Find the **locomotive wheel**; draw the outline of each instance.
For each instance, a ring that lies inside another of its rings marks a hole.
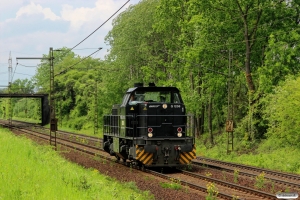
[[[139,169],[139,165],[137,161],[135,163],[135,169]]]
[[[145,166],[142,162],[138,161],[137,160],[137,165],[138,169],[144,171],[145,170]]]
[[[120,157],[116,155],[115,158],[116,156],[118,163],[120,161]]]
[[[137,167],[137,165],[135,161],[132,161],[130,164],[132,168],[136,169]]]

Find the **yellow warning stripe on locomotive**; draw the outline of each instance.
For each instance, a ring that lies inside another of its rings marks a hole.
[[[147,153],[145,152],[143,147],[140,147],[136,146],[136,160],[140,161],[141,162],[145,165],[151,165],[153,161],[153,153]]]
[[[194,146],[192,151],[190,152],[182,152],[180,155],[179,160],[181,164],[188,164],[192,161],[191,160],[196,158],[196,150],[195,146]]]

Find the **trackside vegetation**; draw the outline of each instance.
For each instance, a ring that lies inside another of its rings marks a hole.
[[[241,127],[237,127],[234,133],[234,152],[228,155],[227,152],[227,134],[224,132],[215,136],[215,144],[212,145],[208,142],[203,142],[209,140],[209,134],[204,134],[198,141],[198,155],[201,155],[218,159],[251,165],[271,169],[278,170],[300,174],[300,163],[298,157],[300,154],[300,87],[300,77],[288,76],[286,81],[281,83],[278,87],[274,88],[273,92],[263,98],[261,103],[265,106],[262,111],[265,120],[269,121],[269,126],[267,132],[266,137],[259,140],[244,140],[244,134],[245,130]]]
[[[87,199],[120,199],[124,200],[137,199],[144,200],[153,197],[147,192],[140,192],[134,184],[130,183],[120,183],[107,176],[102,175],[95,169],[86,169],[73,163],[68,162],[62,158],[54,151],[50,147],[38,146],[28,139],[23,137],[17,137],[12,134],[7,129],[0,128],[0,161],[1,165],[0,172],[0,199],[22,199],[26,200],[39,199]]]
[[[227,136],[225,133],[224,135],[216,136],[216,143],[213,147],[205,146],[202,141],[198,140],[197,151],[197,156],[203,156],[225,161],[238,163],[255,166],[263,168],[282,171],[287,172],[296,173],[300,174],[300,163],[296,156],[300,155],[300,150],[297,148],[292,146],[280,147],[276,146],[276,140],[270,139],[260,143],[259,147],[254,149],[250,149],[246,152],[243,153],[236,150],[227,155]],[[234,145],[236,149],[239,148],[244,147],[238,139],[234,139]],[[207,134],[202,137],[207,137]]]

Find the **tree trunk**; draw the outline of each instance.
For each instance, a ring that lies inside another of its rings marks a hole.
[[[235,1],[238,6],[240,14],[240,16],[243,22],[244,26],[244,37],[246,48],[245,70],[246,74],[246,80],[248,88],[251,92],[255,92],[255,87],[253,81],[253,79],[251,73],[251,49],[255,42],[256,37],[256,34],[262,13],[262,10],[257,10],[257,17],[255,21],[254,22],[254,26],[249,31],[249,19],[247,19],[249,11],[251,7],[251,5],[246,5],[243,11],[240,2],[237,0]]]
[[[205,111],[205,107],[203,104],[202,108],[200,120],[200,126],[199,131],[200,129],[200,135],[204,134],[204,123]]]
[[[212,146],[214,143],[213,137],[212,124],[212,93],[210,93],[210,96],[208,106],[208,128],[210,136],[210,142]]]
[[[201,118],[198,116],[196,116],[195,119],[195,127],[196,131],[195,129],[196,133],[195,134],[197,138],[199,138],[201,134],[200,133],[200,122]]]
[[[251,70],[250,62],[251,56],[250,58],[251,54],[251,48],[248,36],[247,30],[246,28],[245,33],[244,37],[245,35],[246,47],[246,59],[245,63],[246,79],[248,87],[248,89],[252,92],[256,91],[255,90],[255,87],[252,79]]]

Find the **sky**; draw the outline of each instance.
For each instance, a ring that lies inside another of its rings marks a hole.
[[[17,79],[29,79],[35,74],[37,66],[41,60],[27,60],[22,59],[16,60],[16,58],[27,57],[41,57],[45,54],[49,54],[49,48],[58,49],[63,47],[72,48],[94,31],[128,1],[126,0],[0,0],[0,89],[8,85],[9,74],[8,71],[10,53],[12,61],[13,81]],[[106,35],[112,28],[112,18],[91,36],[75,48],[73,51],[82,57],[87,56],[94,52],[98,47],[104,48],[91,57],[104,59],[104,56],[108,53],[109,49],[104,40]],[[131,0],[114,16],[115,17],[131,5],[137,4],[140,0]]]

